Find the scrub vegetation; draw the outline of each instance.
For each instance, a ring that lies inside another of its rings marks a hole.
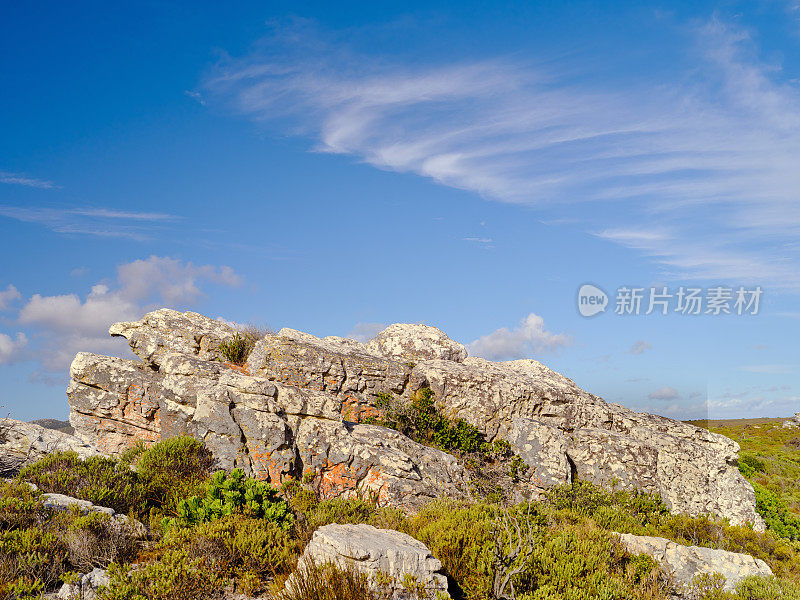
[[[139,447],[120,459],[81,459],[70,453],[54,453],[25,470],[12,483],[0,482],[0,598],[37,598],[96,566],[109,569],[112,584],[99,595],[103,600],[183,600],[221,597],[231,592],[292,600],[347,598],[378,600],[387,592],[367,583],[360,574],[328,564],[305,564],[294,592],[284,592],[284,583],[297,566],[304,547],[317,527],[330,523],[364,523],[405,532],[426,544],[445,567],[453,599],[482,600],[513,598],[520,600],[666,600],[669,596],[670,577],[648,556],[631,554],[622,547],[614,532],[661,536],[682,543],[749,553],[768,562],[778,578],[744,580],[734,593],[723,592],[718,578],[697,578],[697,596],[703,600],[790,600],[800,598],[800,544],[775,530],[760,534],[747,527],[732,527],[717,519],[671,515],[658,497],[641,493],[604,490],[583,482],[551,489],[541,502],[503,505],[490,496],[467,503],[439,498],[412,515],[362,499],[320,499],[309,485],[292,479],[277,489],[237,472],[212,472],[208,451],[192,438],[173,438],[146,449]],[[42,504],[42,491],[66,493],[113,507],[146,524],[146,532],[103,515],[49,509]]]

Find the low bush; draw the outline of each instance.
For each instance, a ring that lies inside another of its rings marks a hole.
[[[160,507],[166,515],[176,515],[178,502],[184,498],[202,492],[203,487],[211,472],[213,461],[212,453],[199,441],[189,436],[181,436],[164,440],[143,451],[136,461],[136,471],[146,493],[148,505]]]
[[[763,517],[767,527],[778,535],[792,540],[796,540],[800,539],[800,519],[789,512],[786,501],[784,500],[774,492],[759,484],[753,481],[753,486],[756,498],[756,507],[758,512]]]
[[[295,572],[290,587],[274,596],[276,600],[387,600],[391,595],[385,590],[377,590],[371,587],[366,575],[359,572],[352,567],[343,569],[332,563],[317,564],[309,560],[303,563]]]
[[[119,461],[96,455],[83,460],[74,452],[54,452],[22,470],[18,476],[19,480],[33,483],[44,491],[63,494],[89,501],[94,504],[111,508],[118,512],[125,514],[131,512],[140,513],[144,511],[146,506],[146,491],[136,473],[127,468],[121,468]]]
[[[447,573],[455,582],[459,588],[459,592],[468,600],[487,599],[492,588],[494,529],[493,523],[495,512],[491,505],[481,503],[472,505],[444,499],[435,501],[422,508],[417,515],[410,520],[410,534],[427,545],[431,550],[432,554],[441,561]]]
[[[800,600],[800,585],[790,581],[773,578],[767,578],[755,576],[747,577],[737,585],[735,599],[738,600]]]
[[[184,549],[190,561],[196,561],[206,569],[227,575],[238,590],[251,595],[265,591],[268,582],[277,577],[285,577],[291,572],[302,548],[296,535],[276,522],[237,514],[189,527],[168,529],[155,549],[156,558],[168,551]]]
[[[226,578],[205,566],[202,559],[191,559],[185,549],[166,551],[159,560],[134,568],[113,563],[109,569],[110,585],[98,594],[98,600],[194,600],[201,599],[211,600],[224,597],[224,589],[228,582]]]
[[[379,395],[376,405],[382,416],[371,419],[371,422],[397,430],[413,440],[447,451],[456,451],[466,453],[476,452],[487,448],[485,440],[479,430],[462,419],[452,421],[437,411],[434,394],[430,388],[421,388],[408,403],[397,400],[390,394]]]
[[[97,567],[103,568],[112,562],[121,562],[133,560],[142,544],[141,534],[136,526],[130,522],[113,519],[102,513],[81,514],[77,512],[63,517],[64,523],[62,538],[66,545],[68,561],[71,567],[82,573],[86,573]]]
[[[285,529],[293,524],[293,516],[287,502],[281,498],[278,492],[267,483],[246,477],[241,469],[234,469],[230,474],[220,471],[216,472],[206,484],[206,493],[202,496],[192,496],[179,502],[177,508],[177,518],[167,520],[167,525],[189,526],[236,514],[273,521]]]
[[[112,519],[105,514],[97,513],[84,514],[78,510],[60,511],[45,507],[41,501],[39,492],[34,492],[26,485],[0,482],[0,598],[39,597],[39,593],[51,590],[59,586],[63,574],[72,571],[86,572],[95,567],[105,567],[113,560],[132,560],[141,545],[140,533],[130,524]]]
[[[756,473],[765,473],[767,469],[766,462],[757,456],[753,454],[742,452],[739,458],[739,469],[745,477],[751,477]]]

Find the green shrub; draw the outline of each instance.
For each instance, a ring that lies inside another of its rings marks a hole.
[[[767,466],[765,461],[755,455],[742,452],[739,458],[739,471],[746,477],[751,477],[757,473],[765,473],[767,469]]]
[[[744,579],[737,585],[735,598],[738,600],[800,600],[800,585],[789,581],[776,578],[767,578],[755,576],[751,576]]]
[[[258,340],[271,333],[270,328],[262,328],[251,324],[245,327],[239,332],[235,333],[233,337],[220,343],[219,348],[220,352],[228,362],[237,365],[244,365]]]
[[[207,566],[216,572],[224,573],[240,582],[248,594],[264,591],[268,581],[279,575],[288,575],[293,569],[301,548],[297,539],[293,534],[275,522],[235,515],[199,525],[192,531],[189,546],[189,555],[194,558],[202,558]]]
[[[200,441],[188,436],[180,436],[164,440],[141,452],[136,464],[137,474],[144,487],[149,505],[161,507],[165,514],[176,515],[178,502],[182,499],[201,492],[202,487],[209,476],[213,462],[212,454]]]
[[[577,525],[564,525],[544,530],[542,538],[535,547],[533,554],[520,578],[517,588],[522,593],[517,597],[521,600],[588,600],[598,598],[613,600],[652,599],[668,599],[668,587],[655,561],[644,556],[632,556],[621,548],[614,534],[599,529],[591,524]]]
[[[110,585],[98,594],[99,600],[189,600],[222,598],[227,580],[221,575],[205,567],[202,559],[190,559],[185,550],[170,550],[163,555],[160,561],[150,563],[135,569],[113,563],[109,569]]]
[[[452,577],[468,600],[488,598],[492,587],[495,507],[481,503],[471,505],[443,499],[433,502],[422,508],[417,515],[410,520],[410,534],[427,545],[431,550],[432,554],[441,561],[446,572]]]
[[[430,388],[422,388],[412,396],[410,403],[404,403],[396,399],[390,394],[379,395],[376,405],[382,416],[368,421],[397,430],[415,441],[434,446],[446,451],[457,451],[467,453],[488,449],[483,436],[478,429],[462,419],[452,421],[437,412],[434,394]]]
[[[59,493],[89,501],[94,504],[111,508],[118,512],[126,514],[132,511],[139,513],[143,511],[146,505],[145,492],[136,474],[127,468],[121,468],[118,460],[97,456],[82,459],[74,452],[55,452],[47,455],[35,463],[23,469],[18,476],[18,480],[32,482],[46,492]]]
[[[768,528],[780,536],[792,540],[796,540],[800,539],[800,519],[791,514],[788,510],[787,503],[774,492],[755,482],[752,482],[756,498],[756,508],[758,512],[764,520]]]
[[[229,475],[222,471],[216,472],[207,483],[205,496],[193,496],[180,501],[177,508],[178,518],[167,520],[168,525],[188,526],[213,520],[236,513],[255,518],[261,518],[275,522],[286,529],[293,524],[293,516],[286,501],[280,498],[279,493],[267,483],[246,477],[241,469],[234,469]]]

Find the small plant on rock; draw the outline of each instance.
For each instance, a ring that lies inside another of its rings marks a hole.
[[[272,332],[267,328],[261,328],[254,325],[248,325],[239,332],[235,333],[233,337],[220,343],[219,350],[228,362],[240,366],[245,364],[257,341]]]

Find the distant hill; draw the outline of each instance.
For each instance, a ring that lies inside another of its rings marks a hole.
[[[74,429],[68,421],[45,418],[31,421],[30,422],[46,428],[63,432],[71,435],[74,434]]]

